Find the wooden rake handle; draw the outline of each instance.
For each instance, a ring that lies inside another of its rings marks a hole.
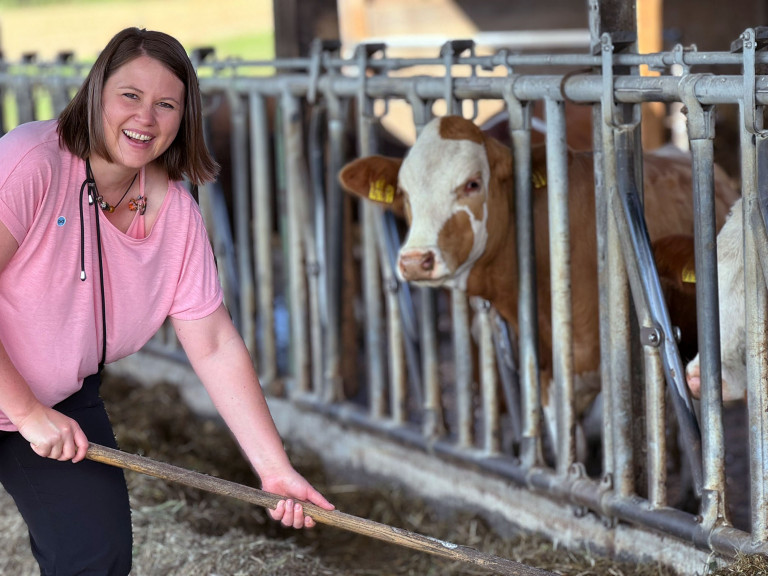
[[[449,559],[471,563],[504,575],[535,576],[553,576],[552,573],[494,555],[484,553],[473,548],[454,544],[355,516],[343,513],[337,510],[329,511],[307,502],[301,502],[305,513],[316,521],[356,533]],[[147,458],[91,443],[85,458],[98,462],[141,473],[213,493],[231,497],[266,508],[274,509],[284,497],[243,485]]]

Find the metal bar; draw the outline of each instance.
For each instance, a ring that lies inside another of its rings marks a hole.
[[[665,396],[666,389],[663,377],[663,365],[658,349],[649,346],[644,352],[646,380],[645,395],[648,478],[648,493],[647,498],[651,507],[660,508],[667,506],[667,467],[666,422],[665,411],[666,407]]]
[[[259,345],[258,366],[260,380],[264,386],[270,387],[277,378],[277,360],[274,320],[274,279],[272,261],[272,237],[274,208],[272,202],[272,192],[271,177],[273,171],[270,160],[269,146],[268,122],[264,97],[257,93],[249,93],[249,102],[251,153],[250,163],[252,179],[252,204],[254,228],[253,232],[255,245],[254,251],[256,276],[258,280],[258,291]]]
[[[496,66],[515,67],[532,66],[541,68],[566,66],[583,67],[599,66],[599,57],[588,53],[526,53],[509,51],[510,45],[504,45],[508,50],[502,49],[490,55],[456,56],[454,65],[473,66],[485,69],[491,69]],[[617,66],[634,66],[647,65],[655,69],[664,69],[680,63],[685,66],[718,65],[741,67],[744,59],[741,53],[726,51],[677,50],[680,44],[671,50],[653,53],[620,53],[614,58]],[[263,75],[259,68],[279,69],[282,75],[298,70],[308,74],[313,65],[313,58],[280,58],[272,60],[246,60],[238,58],[200,61],[196,68],[207,78],[209,72],[223,77],[241,75],[253,72]],[[410,58],[398,57],[394,58],[386,57],[378,58],[368,63],[368,67],[376,71],[391,71],[417,66],[442,66],[443,58],[437,55],[433,57]],[[7,61],[7,67],[22,66],[34,75],[55,74],[56,66],[48,62],[22,63]],[[336,57],[323,53],[323,67],[335,71],[356,66],[355,58]],[[88,65],[75,63],[66,66],[67,70],[75,68],[76,76],[71,83],[80,85]],[[473,39],[476,44],[487,44],[488,34],[480,34]],[[755,59],[757,63],[768,63],[768,54],[758,52]],[[370,38],[365,44],[360,44],[356,49],[372,43]],[[396,46],[399,42],[396,38],[388,46]],[[384,43],[376,41],[376,45],[387,47]],[[435,53],[441,47],[435,44]]]
[[[498,394],[499,383],[496,359],[496,352],[493,341],[493,332],[491,324],[491,306],[489,301],[473,299],[473,305],[479,330],[479,352],[480,360],[479,374],[481,395],[482,417],[482,446],[485,453],[489,455],[499,454],[500,449],[499,399]]]
[[[514,96],[521,101],[535,100],[545,98],[566,99],[582,103],[600,102],[603,80],[599,74],[582,73],[569,76],[567,83],[563,84],[563,74],[540,74],[516,75],[514,81],[505,77],[455,77],[452,82],[455,96],[460,99],[488,99],[503,98],[505,87],[511,83]],[[286,74],[279,77],[200,77],[200,85],[204,92],[230,89],[240,93],[255,91],[265,96],[280,97],[284,91],[298,97],[305,96],[313,86],[324,93],[332,93],[339,97],[356,97],[359,91],[359,80],[354,77],[323,74],[313,84],[306,75]],[[643,76],[617,75],[614,79],[614,98],[617,103],[666,102],[679,102],[682,98],[679,85],[679,77],[671,74],[662,76]],[[364,92],[367,97],[377,99],[401,98],[407,100],[418,98],[428,102],[444,97],[445,88],[444,79],[424,76],[404,77],[373,76],[366,79]],[[743,76],[722,74],[709,77],[697,82],[695,97],[704,105],[737,102],[743,92]],[[759,105],[768,105],[768,76],[758,76],[755,81],[755,102]],[[14,90],[21,76],[0,72],[0,85],[7,86]],[[61,81],[77,89],[82,82],[82,78],[61,77]],[[620,61],[619,55],[613,57]]]
[[[450,293],[451,299],[452,330],[456,404],[456,427],[457,443],[459,447],[466,448],[472,447],[474,442],[474,427],[472,385],[472,366],[470,349],[469,308],[466,293],[458,289],[451,289]]]
[[[505,102],[509,117],[509,129],[513,147],[516,232],[519,288],[518,305],[518,322],[519,342],[520,376],[522,392],[522,443],[520,451],[520,459],[528,468],[542,463],[540,377],[538,347],[538,309],[536,283],[536,269],[534,231],[531,153],[531,106],[515,98],[510,88],[505,93]]]
[[[306,183],[302,177],[305,172],[302,162],[302,148],[301,117],[298,100],[286,92],[281,99],[282,123],[285,151],[285,159],[287,230],[288,239],[287,254],[288,299],[290,315],[293,387],[290,393],[305,392],[310,389],[310,362],[308,328],[305,306],[307,299],[307,287],[305,281],[303,261],[305,254],[303,234],[304,221],[302,207],[307,198],[305,187]]]
[[[327,318],[325,337],[324,382],[323,398],[329,402],[343,400],[343,386],[340,367],[342,286],[343,240],[346,231],[343,217],[344,205],[344,197],[337,178],[328,178],[326,198],[326,254],[327,270],[326,274]],[[331,174],[338,174],[343,166],[346,154],[344,137],[345,131],[341,102],[333,95],[324,95],[327,106],[327,122],[329,157],[327,171]]]
[[[386,324],[388,347],[387,353],[389,380],[389,399],[390,417],[395,424],[403,424],[407,421],[406,374],[404,359],[404,353],[403,330],[398,296],[399,284],[395,276],[394,269],[389,258],[380,257],[382,281],[385,288],[385,298]],[[383,255],[388,253],[386,233],[384,229],[384,213],[373,221],[375,225],[375,236],[378,243],[379,254]]]
[[[692,161],[693,189],[697,318],[719,318],[717,275],[717,229],[714,199],[714,107],[702,107],[693,96],[695,84],[701,79],[702,75],[688,75],[681,78],[683,89]],[[701,400],[703,489],[711,494],[702,500],[702,516],[705,522],[714,523],[726,517],[725,494],[725,470],[723,464],[725,456],[722,404],[721,366],[719,349],[720,331],[719,322],[699,322],[697,330],[701,376]]]
[[[564,104],[551,99],[545,99],[547,125],[546,143],[547,179],[551,281],[552,313],[552,357],[554,385],[554,399],[550,393],[550,404],[554,401],[557,424],[556,452],[558,473],[565,475],[575,460],[576,454],[574,431],[575,419],[573,348],[573,319],[571,297],[570,242],[568,188],[568,163],[565,133],[565,115]]]
[[[599,332],[601,356],[600,367],[602,405],[602,473],[604,478],[613,478],[614,470],[612,400],[611,395],[612,387],[611,364],[609,360],[612,356],[612,339],[609,283],[612,277],[619,274],[611,274],[609,252],[617,249],[616,242],[609,241],[609,229],[611,225],[608,208],[608,194],[604,168],[608,163],[605,158],[606,154],[613,156],[612,134],[608,133],[607,142],[604,142],[603,134],[609,127],[602,119],[602,108],[596,105],[592,107],[593,141],[593,167],[595,191],[597,260],[598,264],[598,298]],[[612,178],[615,183],[615,170]]]
[[[768,393],[766,380],[767,372],[765,351],[768,347],[768,335],[765,328],[768,323],[768,305],[765,279],[761,270],[756,248],[759,244],[759,231],[754,229],[760,218],[757,191],[757,179],[758,169],[755,137],[742,121],[741,140],[744,248],[745,314],[746,344],[747,404],[749,417],[751,518],[752,539],[756,542],[768,539],[768,492],[765,475],[765,464],[768,460],[768,433],[763,423],[768,406]],[[742,118],[747,117],[742,104]]]
[[[603,49],[602,69],[603,89],[601,103],[602,127],[601,136],[603,156],[603,165],[595,170],[596,178],[602,172],[604,189],[597,200],[606,203],[595,210],[604,210],[607,221],[605,229],[606,268],[602,279],[607,282],[607,308],[610,345],[607,359],[601,359],[602,363],[608,362],[609,381],[603,387],[604,437],[608,438],[611,450],[604,460],[606,467],[604,477],[621,496],[630,497],[635,491],[634,458],[632,432],[634,422],[631,404],[631,348],[629,288],[624,257],[620,244],[620,237],[616,219],[611,209],[611,199],[616,193],[618,186],[618,169],[616,147],[619,136],[617,129],[620,119],[612,87],[615,81],[613,65],[613,46],[608,35],[602,35]]]
[[[325,273],[326,268],[325,255],[325,198],[322,174],[324,166],[324,146],[320,133],[319,107],[315,106],[311,113],[309,141],[309,174],[303,172],[305,176],[303,189],[304,197],[298,208],[302,216],[300,223],[306,254],[304,263],[308,294],[308,321],[310,345],[310,363],[311,387],[314,393],[319,394],[323,391],[324,375],[324,349],[323,336],[326,324],[325,305],[327,301]]]
[[[230,118],[232,129],[230,137],[232,158],[233,190],[233,205],[238,207],[233,213],[235,233],[236,262],[238,274],[239,294],[239,314],[237,320],[238,329],[242,336],[252,358],[256,358],[256,338],[254,321],[255,305],[254,282],[251,234],[252,234],[249,208],[248,169],[247,155],[248,145],[246,110],[240,95],[230,91],[226,94],[230,107]]]
[[[382,321],[380,272],[379,255],[377,250],[376,227],[376,220],[381,217],[379,208],[365,201],[360,206],[362,217],[362,231],[363,263],[362,278],[365,313],[365,334],[369,399],[370,415],[374,418],[382,418],[385,414],[385,377],[382,335],[383,331]],[[369,153],[371,128],[370,119],[364,116],[362,109],[359,109],[358,124],[359,122],[358,134],[361,148],[360,153],[363,157]]]

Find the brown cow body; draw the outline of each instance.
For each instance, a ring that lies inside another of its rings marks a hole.
[[[404,161],[381,157],[362,158],[347,165],[339,176],[345,190],[386,205],[407,218],[410,228],[399,255],[399,274],[404,281],[463,289],[469,295],[488,299],[516,331],[518,324],[518,287],[512,151],[461,117],[449,116],[435,119],[425,127]],[[598,287],[593,156],[591,152],[568,152],[568,167],[574,372],[581,375],[598,371],[600,358],[598,326]],[[682,154],[667,156],[651,153],[644,156],[645,203],[650,240],[672,235],[693,233],[693,205],[690,161]],[[552,345],[548,205],[544,147],[532,149],[532,171],[534,188],[534,218],[542,390],[542,402],[546,408],[551,371]],[[718,227],[723,223],[730,205],[738,199],[738,192],[722,173],[718,173],[716,199]],[[578,410],[587,407],[598,390],[576,390]]]

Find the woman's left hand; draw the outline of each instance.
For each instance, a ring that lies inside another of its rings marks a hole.
[[[272,478],[262,478],[262,489],[271,493],[286,496],[286,500],[281,500],[275,509],[269,511],[271,517],[285,526],[298,529],[315,527],[316,523],[314,519],[304,513],[302,502],[309,502],[327,510],[333,510],[334,506],[329,502],[305,479],[294,470],[292,473]]]

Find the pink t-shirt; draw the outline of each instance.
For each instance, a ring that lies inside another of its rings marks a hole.
[[[51,406],[78,391],[85,377],[97,371],[102,348],[101,301],[94,207],[87,204],[87,188],[82,199],[84,233],[81,238],[80,190],[85,177],[85,162],[59,147],[55,121],[25,123],[0,139],[0,219],[16,239],[20,247],[0,275],[0,338],[14,364],[42,403]],[[107,364],[137,351],[155,334],[168,316],[185,320],[200,319],[214,312],[223,300],[213,254],[198,205],[180,182],[169,182],[168,192],[149,236],[135,238],[116,229],[105,217],[100,217],[107,324]],[[81,239],[84,243],[86,280],[80,281]],[[0,430],[16,430],[0,411]]]

